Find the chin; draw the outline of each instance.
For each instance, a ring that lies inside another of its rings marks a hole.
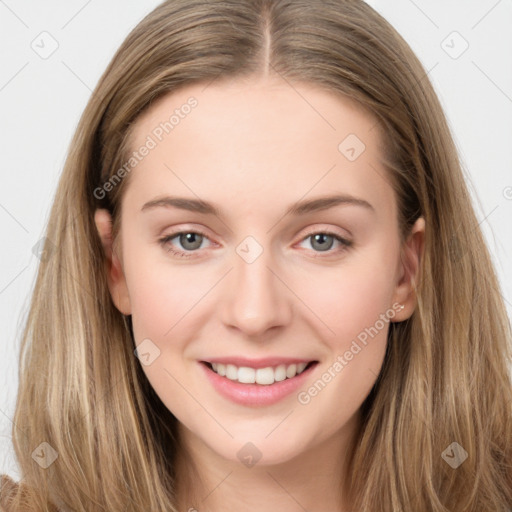
[[[266,434],[262,434],[242,436],[231,439],[224,445],[214,444],[209,444],[210,448],[224,458],[233,462],[242,464],[249,468],[255,465],[262,466],[272,466],[286,463],[292,460],[305,451],[305,441],[298,438],[291,438],[288,436],[286,440],[276,432],[265,438]]]

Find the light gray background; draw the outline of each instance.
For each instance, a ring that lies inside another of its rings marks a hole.
[[[43,235],[51,203],[69,144],[79,118],[92,90],[117,48],[128,33],[160,1],[80,0],[38,2],[34,0],[0,0],[0,139],[1,143],[0,180],[0,323],[2,331],[0,369],[0,472],[20,479],[10,442],[13,414],[18,384],[17,367],[21,326],[25,317],[38,261],[31,249]],[[476,209],[495,261],[509,314],[512,318],[512,232],[510,225],[512,213],[512,3],[508,0],[414,0],[370,0],[370,4],[388,19],[410,44],[428,71],[444,107],[465,166]],[[37,54],[52,49],[52,44],[59,47],[46,59]],[[468,49],[457,57],[468,43]]]

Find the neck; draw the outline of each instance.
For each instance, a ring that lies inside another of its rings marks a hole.
[[[181,424],[178,429],[180,442],[176,464],[178,478],[177,487],[178,509],[193,512],[220,512],[226,510],[243,510],[247,512],[258,512],[270,510],[280,510],[280,512],[295,512],[299,510],[317,510],[320,504],[323,510],[349,511],[350,507],[348,480],[349,468],[355,442],[360,425],[360,414],[356,413],[341,431],[308,450],[298,453],[294,458],[278,464],[262,465],[258,463],[251,467],[246,467],[237,460],[227,460],[215,452]]]

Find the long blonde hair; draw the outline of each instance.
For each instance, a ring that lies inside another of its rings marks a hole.
[[[277,74],[290,82],[312,83],[351,98],[373,114],[386,141],[386,161],[398,202],[402,237],[421,214],[426,222],[425,252],[417,285],[417,308],[408,321],[390,325],[388,348],[380,377],[362,407],[364,422],[351,456],[350,485],[355,511],[503,511],[512,505],[512,435],[511,330],[493,266],[468,194],[463,171],[444,114],[426,72],[405,41],[386,20],[361,0],[168,0],[156,8],[128,35],[98,83],[79,122],[57,190],[46,233],[46,258],[41,260],[22,342],[19,371],[19,388],[12,434],[23,482],[36,492],[24,497],[23,510],[49,510],[50,501],[65,509],[88,511],[176,511],[176,419],[153,392],[135,356],[130,320],[115,309],[107,285],[104,252],[93,221],[95,208],[109,208],[114,220],[114,239],[119,230],[120,206],[126,178],[102,199],[94,192],[119,171],[129,152],[129,137],[136,117],[160,96],[188,85],[266,73]],[[47,469],[35,463],[31,454],[45,441],[59,456]],[[457,442],[469,456],[456,470],[448,464],[444,454],[458,450]]]

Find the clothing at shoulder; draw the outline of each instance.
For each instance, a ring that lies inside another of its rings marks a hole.
[[[17,493],[19,489],[19,484],[15,483],[8,475],[2,474],[4,475],[0,475],[0,512],[9,512],[12,510],[12,506],[10,504]]]
[[[9,475],[3,474],[0,477],[0,512],[24,512],[35,511],[34,507],[26,508],[26,504],[24,504],[23,509],[14,503],[16,498],[24,497],[28,497],[31,492],[26,484],[20,483],[22,484],[16,483]],[[57,508],[50,504],[48,509],[54,512],[58,512]]]

